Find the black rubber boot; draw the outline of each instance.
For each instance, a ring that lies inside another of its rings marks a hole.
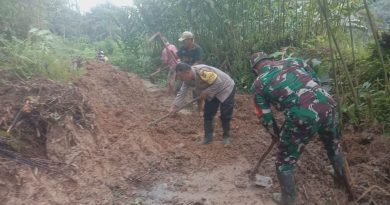
[[[293,171],[285,171],[283,172],[277,171],[277,175],[279,182],[282,191],[281,194],[274,194],[273,199],[274,201],[280,205],[295,205],[296,197],[295,180]]]
[[[223,144],[225,145],[229,145],[230,143],[230,121],[222,121],[223,135]]]
[[[334,176],[337,178],[342,179],[342,178],[344,174],[343,172],[344,168],[344,155],[342,153],[338,152],[333,156],[329,156],[329,158],[333,167],[334,171]]]
[[[213,121],[211,120],[212,121],[208,120],[205,120],[204,123],[204,139],[198,144],[202,144],[205,145],[211,143],[213,138]]]

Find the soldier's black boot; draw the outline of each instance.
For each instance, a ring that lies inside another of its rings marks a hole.
[[[342,153],[341,152],[337,152],[332,156],[328,156],[331,162],[332,166],[334,170],[334,174],[335,180],[336,180],[340,181],[338,182],[339,184],[342,180],[344,173],[343,174],[344,168],[344,157]]]
[[[230,143],[230,121],[222,121],[223,135],[223,144],[225,145],[229,145]]]
[[[198,143],[201,144],[205,145],[211,143],[213,138],[213,120],[205,120],[204,123],[204,136],[203,140]]]
[[[281,194],[274,194],[273,196],[273,200],[280,205],[295,205],[296,199],[296,192],[295,185],[294,172],[292,171],[288,171],[280,172],[282,171],[277,171],[277,175],[281,189]]]

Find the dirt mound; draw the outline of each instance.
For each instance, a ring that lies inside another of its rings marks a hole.
[[[38,168],[34,169],[29,166],[17,165],[6,160],[1,161],[2,170],[0,185],[0,196],[5,204],[131,204],[203,204],[267,204],[272,192],[279,190],[274,169],[274,155],[270,155],[260,169],[260,174],[273,177],[274,185],[268,189],[255,188],[248,178],[248,174],[258,158],[270,143],[271,139],[261,127],[253,113],[251,97],[244,95],[238,95],[232,127],[232,147],[226,148],[221,144],[222,132],[217,118],[214,142],[206,147],[196,144],[202,135],[202,118],[189,108],[154,127],[147,127],[148,123],[166,114],[173,99],[160,88],[145,81],[134,75],[116,69],[103,63],[89,62],[86,66],[87,73],[72,84],[62,85],[49,81],[37,80],[46,86],[35,86],[38,90],[4,86],[0,86],[0,97],[7,96],[9,102],[1,101],[0,113],[7,117],[1,127],[2,132],[6,132],[15,116],[24,105],[28,96],[41,96],[32,108],[39,111],[39,117],[33,120],[42,120],[48,124],[45,131],[38,126],[40,133],[44,133],[45,139],[40,148],[33,148],[20,151],[30,154],[36,150],[45,149],[43,153],[37,152],[35,156],[47,156],[48,160],[63,163],[61,168],[68,177]],[[375,185],[389,191],[389,156],[387,151],[390,147],[388,139],[376,136],[363,143],[358,140],[368,137],[355,134],[345,135],[345,142],[355,183],[354,189],[359,196],[370,187]],[[299,195],[299,204],[347,204],[345,192],[335,186],[327,169],[329,163],[320,141],[316,140],[308,146],[297,168],[297,178]],[[388,204],[389,199],[383,191],[375,187],[368,191],[360,202],[378,204]],[[36,126],[32,126],[29,137],[37,138]],[[24,132],[24,128],[20,125],[13,128],[12,132]]]
[[[345,138],[346,151],[350,154],[348,158],[351,167],[351,171],[354,177],[356,192],[366,194],[364,198],[378,203],[375,204],[385,204],[390,202],[390,154],[390,139],[380,134],[374,130],[368,130],[358,133],[349,133]],[[387,198],[385,196],[387,191]]]
[[[26,163],[44,169],[56,174],[56,169],[61,168],[67,170],[61,160],[48,160],[52,155],[50,148],[46,143],[50,136],[54,130],[64,130],[63,125],[67,124],[79,127],[84,129],[93,130],[93,119],[89,117],[90,112],[90,108],[85,102],[83,96],[78,88],[69,84],[61,84],[45,79],[35,79],[31,81],[23,81],[13,77],[16,76],[9,75],[8,81],[3,81],[0,90],[0,151],[2,156],[9,156],[0,165],[0,170],[3,186],[0,190],[0,196],[6,200],[8,193],[16,193],[22,182],[18,173],[23,170],[18,168],[17,163]]]
[[[12,149],[29,155],[38,156],[46,156],[46,137],[51,127],[57,124],[65,118],[70,117],[74,123],[83,128],[92,129],[91,119],[87,115],[90,109],[84,101],[81,93],[75,86],[69,85],[64,85],[45,79],[36,79],[28,82],[15,80],[6,82],[0,88],[0,98],[2,99],[0,103],[0,113],[1,117],[0,122],[0,129],[7,131],[1,134],[1,143],[10,145]]]

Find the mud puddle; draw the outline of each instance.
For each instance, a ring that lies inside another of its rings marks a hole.
[[[248,177],[248,171],[251,167],[249,163],[243,158],[240,158],[232,164],[223,165],[217,169],[208,170],[204,170],[192,173],[190,175],[176,174],[171,174],[164,179],[157,182],[151,187],[147,189],[140,189],[136,195],[139,201],[146,204],[199,204],[209,205],[220,204],[239,204],[258,205],[273,204],[268,201],[266,203],[261,200],[262,197],[259,190],[264,188],[255,187]]]

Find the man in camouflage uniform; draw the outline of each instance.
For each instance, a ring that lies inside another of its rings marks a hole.
[[[253,70],[257,77],[253,85],[256,110],[258,111],[257,116],[262,119],[262,123],[275,140],[280,140],[277,157],[276,170],[282,193],[274,195],[274,200],[283,205],[290,205],[295,204],[296,193],[294,176],[293,175],[295,165],[305,147],[317,132],[327,151],[327,154],[334,168],[336,177],[342,179],[343,174],[344,159],[339,142],[339,136],[336,125],[336,103],[328,93],[321,88],[319,81],[313,70],[300,59],[288,59],[276,61],[263,52],[259,52],[252,55],[250,63]],[[284,111],[285,121],[280,131],[271,112],[271,103],[277,110]]]
[[[235,85],[234,81],[230,77],[230,76],[218,69],[204,64],[200,64],[191,66],[185,63],[179,63],[176,67],[176,72],[179,79],[183,81],[182,87],[177,95],[171,108],[170,112],[174,112],[179,107],[184,104],[186,95],[190,88],[194,88],[196,93],[202,100],[205,100],[204,113],[203,117],[204,119],[204,137],[200,144],[209,144],[213,138],[213,120],[219,108],[220,110],[220,117],[223,130],[223,144],[226,145],[230,144],[230,123],[232,116],[234,107]]]

